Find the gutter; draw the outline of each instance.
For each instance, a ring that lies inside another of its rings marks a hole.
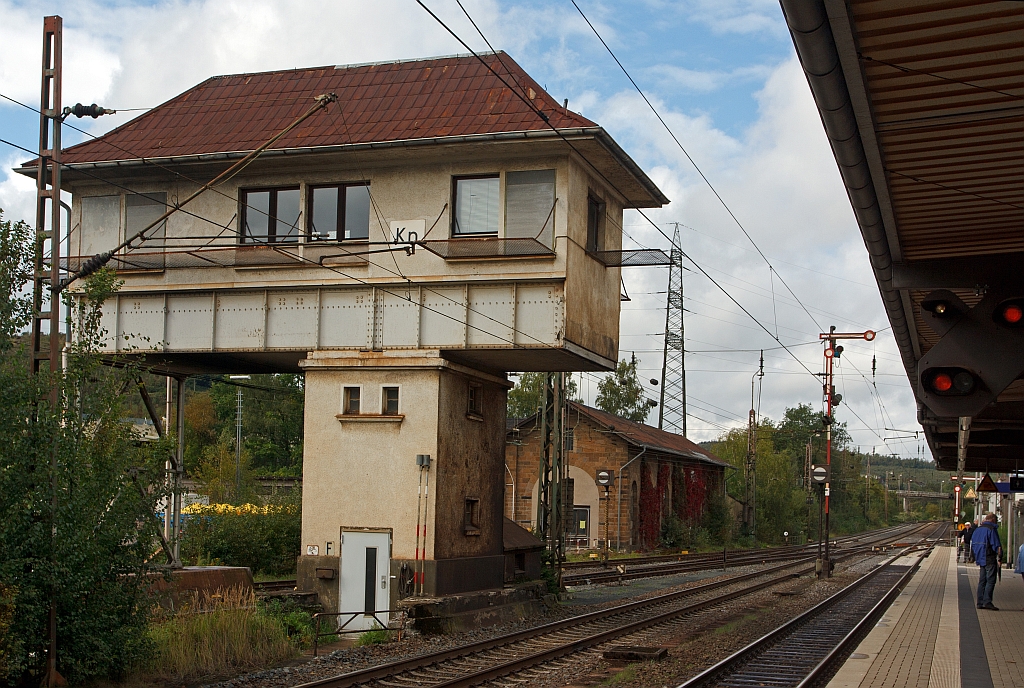
[[[602,127],[561,128],[556,132],[548,129],[396,140],[392,141],[291,148],[270,149],[261,153],[261,158],[300,155],[445,145],[528,140],[560,139],[560,135],[568,139],[594,139],[605,148],[651,198],[651,202],[627,204],[628,208],[647,207],[660,207],[671,202],[634,160],[624,151]],[[227,152],[72,163],[64,163],[64,170],[92,170],[131,169],[150,164],[188,164],[222,162],[243,158],[252,151],[233,151]],[[38,172],[31,161],[13,171],[34,178]]]
[[[848,87],[824,0],[780,0],[796,51],[820,115],[864,241],[886,311],[909,379],[916,393],[916,358],[911,327],[901,294],[893,285],[893,248],[888,241],[884,219],[857,122]],[[886,187],[887,179],[877,180],[882,189]]]

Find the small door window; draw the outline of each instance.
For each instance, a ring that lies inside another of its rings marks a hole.
[[[365,547],[365,576],[364,599],[364,615],[373,615],[376,610],[376,589],[377,567],[377,547]]]

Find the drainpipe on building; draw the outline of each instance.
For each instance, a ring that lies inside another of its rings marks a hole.
[[[646,453],[647,447],[645,446],[642,451],[618,469],[618,484],[617,507],[617,543],[616,547],[617,551],[621,551],[621,498],[622,474],[623,470]]]
[[[505,462],[505,467],[510,477],[512,489],[511,512],[510,520],[515,521],[516,493],[516,488],[515,479],[511,471]],[[517,452],[518,454],[518,447]]]

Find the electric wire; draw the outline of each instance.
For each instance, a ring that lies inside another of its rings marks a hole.
[[[668,124],[654,106],[592,23],[575,0],[570,1],[615,62],[654,114],[673,140],[732,219],[769,267],[770,272],[778,276],[781,282],[810,317],[810,312],[777,271],[723,198],[686,149]]]
[[[453,316],[413,300],[410,296],[399,294],[350,274],[344,272],[332,266],[323,265],[304,256],[291,253],[279,244],[267,242],[255,242],[259,245],[266,246],[289,257],[316,267],[328,270],[363,285],[378,289],[387,294],[420,306],[425,310],[442,316],[470,329],[477,330],[487,335],[504,342],[516,346],[514,339],[510,340]],[[513,335],[520,334],[529,337],[543,346],[539,348],[558,349],[529,334],[500,322],[481,312],[480,315],[512,329]],[[74,168],[64,163],[60,163],[61,167],[78,171],[131,193],[136,193],[128,188],[102,178]],[[1,138],[0,142],[33,154],[37,154],[28,149]],[[212,221],[180,208],[179,211],[202,220]],[[240,231],[226,226],[227,230],[242,236]],[[472,309],[467,306],[467,311],[476,312]],[[386,270],[385,266],[377,266]]]
[[[443,28],[451,35],[514,94],[541,118],[549,128],[593,169],[612,188],[617,190],[616,186],[583,154],[564,135],[534,103],[511,87],[506,80],[439,17],[421,0],[415,1]],[[768,335],[785,348],[785,344],[765,326],[709,274],[680,247],[676,247],[682,256],[688,260],[710,281],[741,309],[746,315],[757,323]],[[675,246],[673,241],[642,209],[636,208],[637,212],[668,241],[670,246]],[[817,377],[793,352],[786,348],[787,352],[817,381]]]

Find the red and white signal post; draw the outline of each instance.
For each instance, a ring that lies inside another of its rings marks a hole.
[[[871,330],[857,333],[837,332],[833,325],[829,332],[819,334],[819,338],[824,344],[825,369],[823,391],[823,400],[825,408],[823,419],[826,436],[826,464],[828,472],[828,481],[831,481],[831,447],[833,416],[833,407],[842,400],[842,396],[835,393],[833,374],[834,360],[840,358],[844,347],[836,344],[838,340],[851,339],[871,341],[875,338],[875,332]],[[830,577],[832,569],[830,554],[829,508],[830,500],[830,482],[825,482],[823,491],[824,509],[824,560],[819,562],[818,573],[820,578]]]

